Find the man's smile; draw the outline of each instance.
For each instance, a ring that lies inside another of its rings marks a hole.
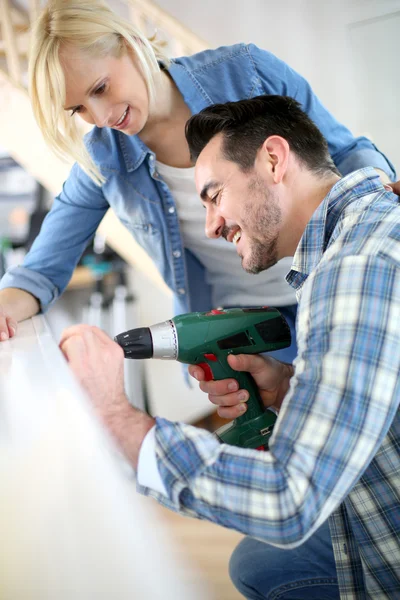
[[[232,242],[236,245],[237,245],[241,237],[241,230],[238,230],[233,237]]]
[[[224,227],[221,234],[227,242],[237,244],[240,239],[241,235],[241,229],[238,226],[234,227],[230,227],[232,228]]]

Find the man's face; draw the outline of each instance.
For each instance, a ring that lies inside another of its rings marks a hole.
[[[255,168],[245,174],[237,164],[224,158],[221,151],[222,135],[216,135],[201,153],[196,164],[195,175],[196,187],[207,213],[205,231],[208,238],[224,237],[227,242],[235,244],[237,252],[242,260],[242,266],[247,272],[256,274],[274,265],[279,260],[277,246],[279,233],[282,221],[282,214],[276,193]]]

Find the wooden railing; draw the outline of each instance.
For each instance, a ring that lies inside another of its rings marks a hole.
[[[166,42],[167,54],[172,57],[194,54],[207,48],[207,43],[150,0],[125,0],[130,7],[130,13],[132,21],[138,29],[150,37],[156,34],[156,39]]]
[[[40,0],[29,0],[29,10],[25,11],[13,4],[12,0],[0,0],[0,68],[5,76],[12,80],[13,84],[26,86],[26,70],[29,42],[29,31],[30,23],[36,19],[40,9]],[[150,38],[154,37],[164,45],[166,53],[172,57],[195,53],[207,48],[207,43],[150,0],[124,0],[128,14],[137,28]]]
[[[30,20],[28,15],[19,9],[15,8],[9,0],[0,0],[0,24],[1,28],[0,49],[0,57],[2,70],[16,85],[23,85],[22,75],[27,58],[27,50],[28,46],[27,41]]]

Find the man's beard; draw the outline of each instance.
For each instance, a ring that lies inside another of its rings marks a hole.
[[[280,206],[276,194],[267,189],[265,182],[260,178],[255,176],[250,182],[248,186],[248,198],[244,206],[244,210],[245,220],[243,220],[243,230],[251,232],[250,245],[250,255],[246,262],[242,255],[242,266],[245,271],[252,274],[257,274],[271,267],[278,262],[278,257],[277,246],[279,227],[282,220],[282,215]]]
[[[276,248],[277,244],[276,239],[270,242],[268,246],[258,241],[253,241],[251,247],[251,254],[245,265],[244,263],[244,259],[242,256],[242,266],[245,271],[250,274],[257,274],[273,266],[278,262],[277,252]]]

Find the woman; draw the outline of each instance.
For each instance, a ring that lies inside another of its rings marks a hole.
[[[99,0],[52,0],[43,11],[32,32],[33,43],[30,58],[30,89],[34,113],[45,139],[58,154],[75,159],[75,164],[23,265],[10,270],[0,282],[0,339],[15,335],[17,322],[49,307],[63,292],[82,253],[108,208],[112,207],[121,221],[154,260],[167,284],[174,292],[177,312],[205,310],[218,306],[251,306],[268,304],[279,307],[293,330],[297,301],[284,279],[291,260],[282,262],[255,278],[242,270],[234,245],[221,240],[207,240],[204,233],[204,212],[195,190],[193,172],[184,134],[186,119],[208,105],[269,93],[293,96],[299,101],[324,134],[337,167],[343,174],[371,164],[392,179],[395,172],[386,158],[365,138],[356,138],[323,107],[305,80],[279,59],[253,45],[239,44],[169,61],[129,23],[112,12]],[[75,125],[79,118],[95,126],[83,142]],[[276,354],[281,360],[292,361],[296,350],[294,346]]]

